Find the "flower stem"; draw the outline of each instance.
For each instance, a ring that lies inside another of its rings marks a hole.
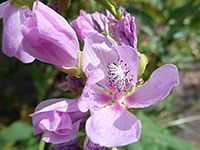
[[[39,146],[38,150],[44,150],[45,146],[46,143],[42,140],[40,140]],[[45,133],[43,133],[42,136],[43,137]]]
[[[121,18],[121,13],[120,8],[116,7],[111,4],[106,0],[94,0],[96,1],[106,8],[109,12],[110,10],[110,14],[111,12],[113,16],[118,20]]]

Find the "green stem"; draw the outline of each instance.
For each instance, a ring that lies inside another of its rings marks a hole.
[[[121,15],[121,11],[119,7],[117,8],[116,9],[117,15],[114,17],[118,20],[120,20],[122,13]]]
[[[39,146],[38,150],[44,150],[45,146],[46,143],[42,140],[40,140]],[[45,133],[43,133],[42,136],[43,137]]]
[[[119,20],[121,16],[121,12],[119,8],[118,9],[107,1],[108,0],[94,0],[96,1],[106,8],[109,12],[110,10],[110,13],[112,13],[114,17],[118,20]]]

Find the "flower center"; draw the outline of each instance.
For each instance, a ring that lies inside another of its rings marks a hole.
[[[131,75],[130,79],[128,76],[129,71],[130,73],[130,69],[129,69],[127,64],[122,65],[123,60],[118,60],[118,64],[114,63],[116,62],[110,63],[109,62],[107,66],[109,70],[108,74],[109,74],[110,86],[115,87],[113,88],[118,89],[119,92],[123,90],[124,91],[126,92],[127,88],[126,90],[126,85],[130,83],[133,78],[133,75]]]

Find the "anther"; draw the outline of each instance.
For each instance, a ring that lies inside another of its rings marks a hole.
[[[129,85],[132,80],[133,80],[133,76],[132,74],[130,78],[129,79],[128,74],[131,70],[132,69],[129,69],[127,64],[122,65],[123,60],[118,60],[118,64],[114,63],[116,62],[111,63],[109,62],[107,66],[108,70],[109,69],[108,73],[109,75],[108,79],[110,80],[110,86],[111,86],[116,89],[118,89],[119,92],[123,90],[124,91],[126,91],[126,87],[128,83]]]

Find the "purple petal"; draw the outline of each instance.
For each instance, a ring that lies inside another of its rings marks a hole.
[[[44,112],[50,111],[60,107],[61,108],[65,107],[66,105],[66,108],[63,108],[68,112],[70,112],[79,111],[77,103],[78,101],[78,99],[66,99],[63,98],[59,99],[54,99],[46,100],[42,102],[36,107],[35,112],[39,113]],[[61,110],[63,109],[58,109]],[[33,113],[32,115],[34,115]]]
[[[39,60],[48,63],[53,64],[61,68],[63,66],[67,66],[65,67],[72,66],[76,66],[77,64],[77,53],[79,50],[79,45],[77,37],[75,32],[65,19],[60,15],[50,8],[42,3],[38,1],[36,3],[35,1],[33,8],[33,12],[26,12],[26,21],[23,25],[22,28],[22,32],[24,36],[23,43],[24,49],[33,56]]]
[[[83,43],[84,39],[88,36],[94,33],[95,33],[99,32],[94,28],[94,26],[91,15],[86,13],[85,11],[81,10],[80,11],[80,16],[76,19],[71,22],[73,28],[76,32],[81,42]]]
[[[72,100],[66,99],[55,99],[51,100],[47,100],[39,104],[34,113],[30,115],[32,117],[33,121],[33,125],[35,129],[35,135],[43,132],[47,132],[43,138],[44,141],[53,143],[57,144],[60,143],[67,142],[74,139],[77,136],[79,127],[81,121],[85,116],[86,114],[81,112],[78,108],[78,100],[76,99]]]
[[[0,4],[0,18],[3,18],[4,14],[4,12],[7,6],[8,8],[9,4],[9,1],[7,1]]]
[[[20,9],[16,7],[9,5],[4,9],[3,22],[3,33],[2,46],[2,50],[7,56],[11,57],[15,56],[18,50],[21,43],[23,37],[19,27],[23,23],[24,19],[22,15],[25,9]]]
[[[135,17],[133,17],[128,13],[125,12],[125,14],[120,20],[112,19],[111,20],[109,23],[109,32],[112,37],[121,45],[129,45],[135,48],[137,48],[137,37],[136,32]]]
[[[34,61],[34,57],[30,56],[27,52],[25,52],[21,45],[22,39],[23,37],[21,32],[20,29],[21,24],[25,21],[24,14],[24,12],[28,9],[22,8],[18,8],[10,5],[9,2],[9,1],[5,2],[0,5],[0,18],[3,18],[3,31],[2,46],[2,50],[7,56],[12,57],[14,56],[24,63],[29,63]]]
[[[41,121],[40,120],[39,127],[44,131],[54,131],[56,134],[61,135],[65,135],[70,134],[70,133],[72,130],[72,121],[68,113],[62,113],[58,111],[53,111],[49,112],[45,115]]]
[[[70,34],[67,32],[71,32],[70,33],[72,37],[71,37],[75,45],[72,47],[79,45],[78,42],[77,37],[76,39],[76,34],[74,30],[72,28],[68,23],[65,18],[64,18],[59,14],[57,13],[52,9],[45,5],[41,2],[37,1],[33,7],[33,12],[34,12],[37,14],[35,15],[40,14],[45,17],[45,19],[49,20],[49,22],[54,26],[52,27],[56,28],[61,31],[65,33],[66,34]],[[46,26],[42,24],[43,22],[38,19],[38,26],[42,28],[43,29],[45,29]],[[44,31],[42,32],[46,32],[48,31]]]
[[[25,63],[30,63],[34,61],[36,59],[33,57],[25,51],[24,51],[22,46],[20,44],[20,46],[15,56],[17,58],[22,62]]]
[[[107,17],[110,21],[110,19],[115,19],[115,17],[109,12],[111,11],[109,11],[105,8],[102,10],[104,11],[104,15],[107,16]]]
[[[102,146],[110,147],[126,145],[136,141],[140,138],[141,128],[141,122],[132,114],[119,104],[118,104],[113,105],[115,106],[102,108],[98,110],[91,110],[91,117],[87,120],[86,125],[86,131],[87,135],[93,142],[98,144]]]
[[[107,17],[104,15],[98,12],[96,12],[92,14],[92,18],[94,23],[96,27],[94,28],[98,28],[96,29],[100,32],[106,32],[105,27],[108,21]]]
[[[124,19],[123,22],[124,28],[124,32],[126,36],[130,43],[130,47],[131,46],[135,48],[137,48],[137,39],[136,30],[135,17],[132,17],[129,13],[125,13],[125,17],[122,19]]]
[[[59,123],[58,127],[55,131],[56,134],[63,135],[70,134],[72,130],[72,126],[73,122],[72,121],[69,113],[67,112],[68,113],[64,112],[66,113],[61,113],[61,116],[60,117],[62,118],[60,122]]]
[[[47,113],[51,111],[58,110],[62,112],[78,112],[79,116],[74,118],[74,116],[72,116],[72,121],[80,120],[82,116],[82,118],[83,118],[85,114],[81,113],[79,109],[78,108],[78,99],[71,99],[73,100],[67,99],[50,99],[52,100],[47,100],[40,103],[36,108],[34,113],[30,115],[33,119],[33,125],[35,129],[35,131],[34,135],[38,134],[43,132],[43,131],[38,125],[42,119],[46,116]]]
[[[104,74],[102,70],[97,68],[93,70],[89,73],[87,82],[86,83],[85,88],[84,88],[78,104],[79,108],[82,112],[86,112],[89,108],[96,106],[103,106],[108,103],[108,101],[112,99],[112,97],[108,95],[97,85],[95,84],[104,78]]]
[[[55,131],[57,129],[58,125],[61,120],[61,117],[54,111],[50,111],[52,112],[48,112],[42,119],[39,123],[39,125],[38,125],[40,128],[41,129],[44,131],[46,130],[47,131]]]
[[[80,126],[80,120],[78,121],[73,124],[73,128],[71,134],[65,135],[59,135],[53,132],[47,132],[42,139],[43,140],[48,143],[58,144],[61,143],[68,142],[76,138],[78,134],[79,124]]]
[[[112,47],[112,42],[106,37],[100,34],[93,34],[85,39],[85,44],[82,57],[82,67],[83,71],[88,78],[88,73],[92,70],[96,68],[99,68],[104,72],[105,76],[103,80],[98,84],[100,84],[105,87],[110,88],[109,86],[108,71],[109,71],[107,67],[108,63],[111,62],[115,62],[117,61],[119,57],[117,51],[113,48]]]
[[[168,96],[170,92],[173,87],[178,85],[179,83],[178,70],[176,66],[171,64],[167,64],[159,68],[153,72],[150,78],[145,84],[140,87],[131,95],[125,98],[130,108],[142,108],[147,107],[161,100],[162,100]]]

